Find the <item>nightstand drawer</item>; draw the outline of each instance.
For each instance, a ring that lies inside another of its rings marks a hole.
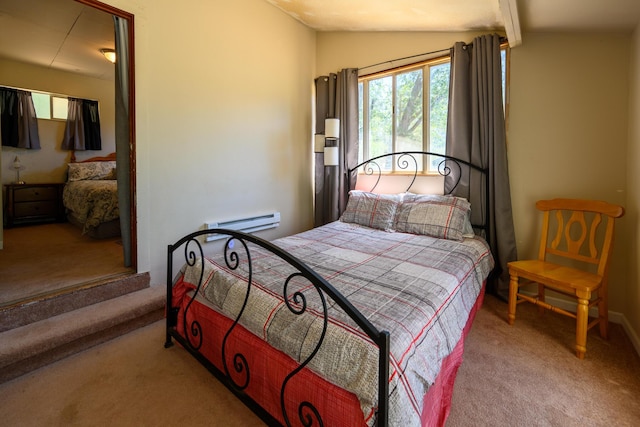
[[[16,203],[14,206],[14,214],[16,218],[41,217],[58,217],[58,206],[56,201],[41,201],[39,202],[28,202]]]
[[[37,223],[65,220],[65,211],[62,200],[62,194],[65,183],[37,183],[33,184],[9,184],[5,185],[5,194],[6,198],[5,207],[5,212],[6,226],[9,227],[20,224]]]
[[[58,189],[55,187],[26,187],[22,188],[14,189],[13,198],[14,196],[14,202],[18,203],[21,202],[29,202],[43,200],[56,200],[58,193]]]

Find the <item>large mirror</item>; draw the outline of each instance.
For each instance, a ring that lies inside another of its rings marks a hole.
[[[98,100],[100,106],[103,146],[101,151],[65,151],[60,148],[60,139],[64,131],[65,121],[38,120],[42,149],[28,150],[2,146],[3,222],[0,256],[0,308],[15,305],[101,283],[105,280],[136,273],[135,174],[135,135],[134,24],[133,15],[95,0],[0,0],[0,85],[22,90],[42,91],[54,94]],[[67,221],[66,210],[61,200],[68,175],[68,163],[104,156],[113,152],[116,156],[114,172],[117,183],[119,218],[118,232],[111,235],[90,235],[82,228]],[[101,54],[100,49],[114,49],[119,57],[113,65]],[[16,173],[22,173],[26,186],[16,186]],[[16,157],[25,170],[13,170]]]

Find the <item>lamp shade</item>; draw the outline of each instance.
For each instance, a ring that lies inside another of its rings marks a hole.
[[[316,134],[314,137],[314,152],[319,152],[317,153],[323,152],[325,145],[325,135],[323,134]]]
[[[17,184],[25,184],[23,183],[25,182],[20,179],[20,171],[25,169],[25,167],[21,162],[18,156],[16,156],[12,164],[12,168],[16,171],[16,179],[14,183]]]
[[[338,148],[337,146],[334,146],[330,147],[325,147],[324,150],[324,165],[327,166],[337,166],[339,163],[339,153]]]
[[[325,120],[325,132],[326,138],[339,138],[339,127],[340,123],[339,119],[335,118],[328,118],[326,119]]]

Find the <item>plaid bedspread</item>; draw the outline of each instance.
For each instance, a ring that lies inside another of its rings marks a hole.
[[[66,209],[74,213],[77,219],[84,224],[83,229],[83,234],[99,226],[101,224],[119,218],[117,184],[117,180],[82,180],[66,182],[63,192],[63,203]]]
[[[420,425],[423,396],[435,379],[442,361],[453,349],[459,340],[470,312],[493,265],[490,250],[484,241],[478,238],[459,242],[416,235],[382,231],[338,221],[300,234],[278,239],[274,243],[303,261],[322,276],[347,298],[376,328],[389,331],[391,338],[389,425],[408,426]],[[322,331],[321,301],[315,288],[300,276],[288,283],[287,294],[295,307],[294,292],[298,291],[306,298],[307,310],[300,316],[291,312],[282,296],[284,281],[295,271],[279,258],[260,248],[251,247],[254,285],[240,323],[245,327],[294,359],[302,362],[313,350]],[[366,420],[372,425],[377,401],[377,348],[332,301],[328,301],[330,320],[326,336],[318,353],[308,367],[331,382],[357,395]],[[210,259],[205,264],[204,282],[199,292],[220,311],[234,318],[243,306],[246,290],[246,262],[237,270],[225,272],[223,259]],[[200,266],[184,268],[184,281],[196,284],[200,276]]]

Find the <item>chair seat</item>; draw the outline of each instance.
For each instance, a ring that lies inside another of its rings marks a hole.
[[[601,286],[603,278],[601,276],[578,269],[539,260],[525,260],[521,261],[515,261],[508,263],[509,270],[511,275],[516,274],[520,277],[531,280],[535,282],[542,282],[548,287],[570,290],[578,290],[592,292],[596,290]]]
[[[576,336],[575,351],[578,358],[583,359],[586,353],[587,331],[595,325],[599,325],[600,335],[606,339],[608,335],[608,319],[607,272],[613,241],[615,219],[624,216],[624,207],[601,201],[557,198],[550,200],[540,200],[536,202],[536,208],[543,213],[543,217],[538,255],[537,259],[508,262],[508,268],[510,277],[508,319],[509,324],[514,324],[516,315],[516,306],[522,302],[529,302],[541,308],[574,318],[576,322]],[[575,298],[575,313],[546,301],[545,292],[547,288]],[[533,295],[518,290],[522,284],[520,278],[537,283],[537,293]],[[597,318],[590,322],[589,309],[597,304],[598,310]],[[549,262],[549,257],[559,263]]]

